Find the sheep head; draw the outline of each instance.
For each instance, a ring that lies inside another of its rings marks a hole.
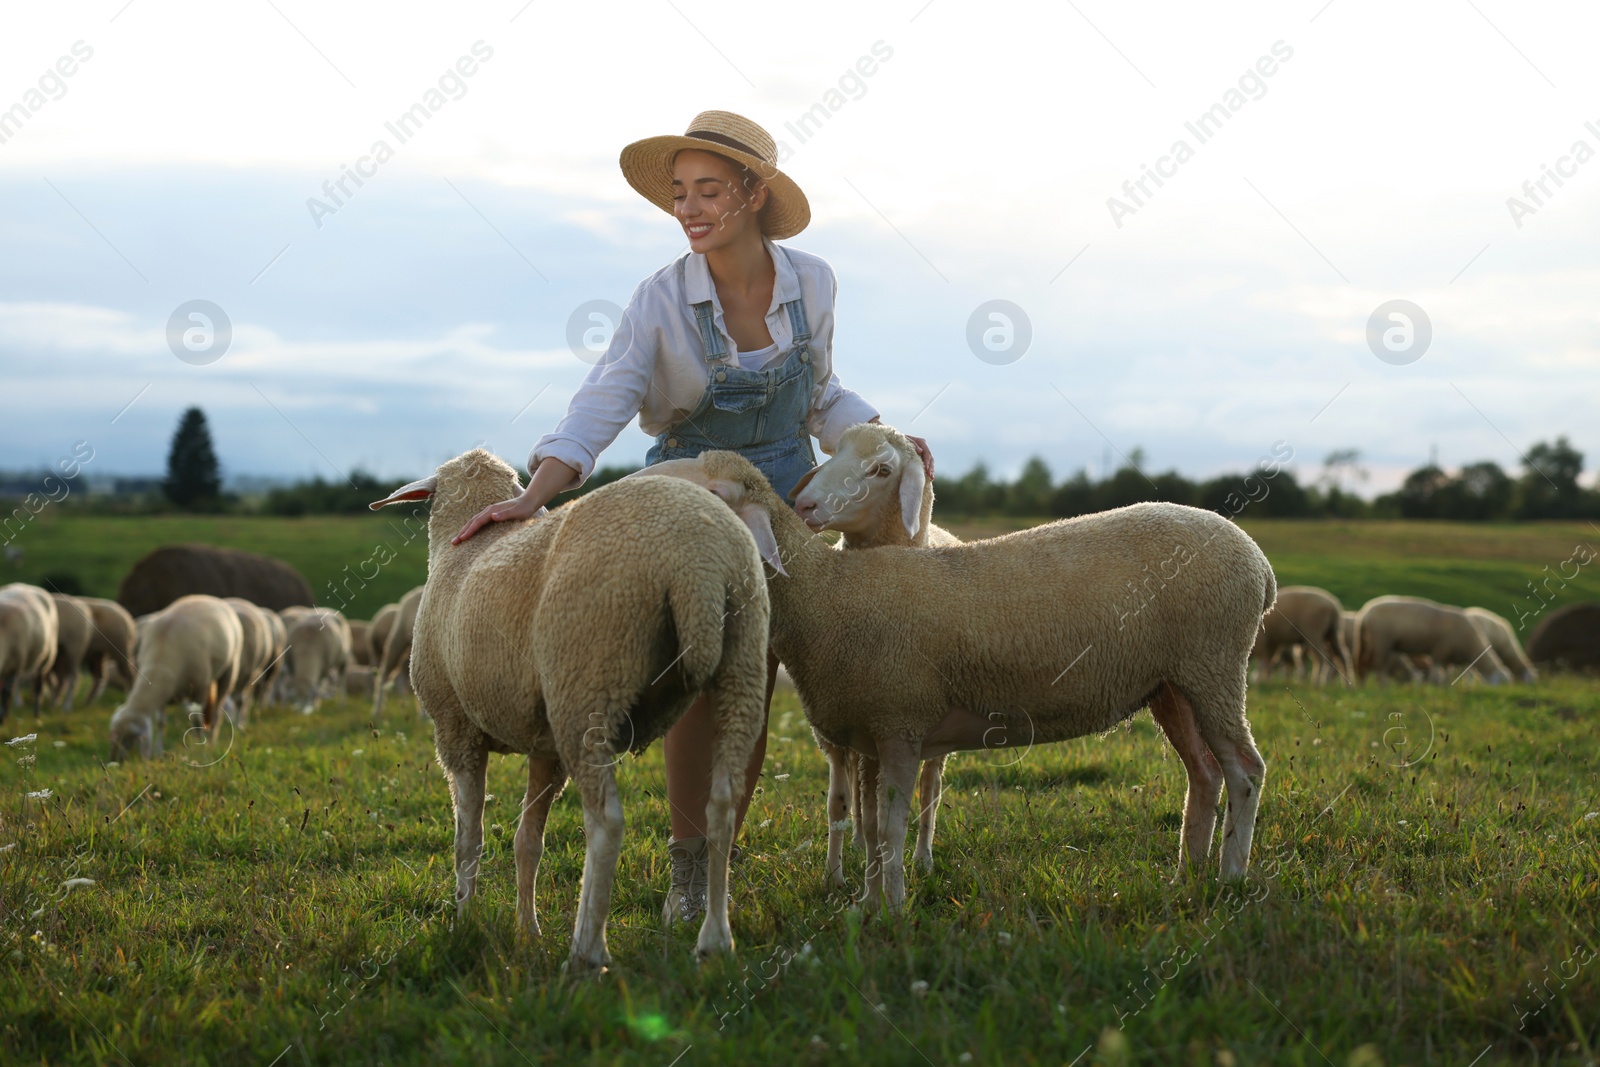
[[[796,511],[812,531],[840,530],[848,537],[874,544],[909,543],[922,527],[928,484],[925,467],[910,440],[889,425],[866,422],[849,428],[841,435],[833,456],[804,475],[791,494]],[[898,534],[903,528],[905,541]]]
[[[368,505],[374,511],[391,504],[431,499],[430,538],[436,536],[435,527],[453,532],[483,508],[519,495],[523,488],[515,471],[501,459],[484,449],[476,448],[456,457],[441,465],[434,474],[396,489],[387,497]]]
[[[116,709],[111,719],[109,759],[113,761],[124,761],[136,751],[142,758],[150,759],[152,746],[151,725],[148,720],[131,712],[127,703]]]
[[[694,458],[663,461],[635,472],[627,477],[656,476],[681,478],[705,488],[727,504],[751,532],[761,557],[779,573],[787,576],[773,527],[773,516],[790,511],[757,468],[738,453],[726,451],[707,451]]]

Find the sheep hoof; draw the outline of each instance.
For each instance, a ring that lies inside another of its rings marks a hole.
[[[924,872],[931,872],[933,868],[933,859],[931,852],[914,854],[913,860],[914,865],[920,870]]]
[[[576,979],[597,978],[603,977],[609,971],[610,957],[603,957],[597,961],[585,959],[576,954],[572,954],[562,966],[561,970],[564,976]]]

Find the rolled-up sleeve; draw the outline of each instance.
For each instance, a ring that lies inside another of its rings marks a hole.
[[[829,270],[830,289],[826,313],[819,316],[811,344],[821,357],[818,361],[828,372],[814,386],[811,410],[807,420],[807,429],[818,441],[823,451],[831,455],[835,450],[840,435],[851,426],[870,421],[879,416],[879,412],[857,393],[843,387],[833,369],[832,333],[835,316],[837,289],[837,278]]]
[[[579,487],[592,473],[599,456],[639,412],[654,373],[656,333],[640,323],[636,309],[642,294],[636,290],[613,335],[605,355],[587,375],[570,402],[567,413],[552,432],[540,438],[529,455],[528,465],[531,473],[545,457],[554,458],[578,470],[578,476],[567,488]]]

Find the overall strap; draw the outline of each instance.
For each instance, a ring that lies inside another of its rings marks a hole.
[[[715,327],[713,303],[709,300],[692,304],[698,326],[702,339],[704,358],[707,363],[718,363],[726,357],[726,349],[720,333]],[[677,261],[677,270],[680,289],[685,286],[685,266],[689,254],[687,253]]]
[[[802,299],[797,298],[784,304],[789,316],[793,338],[793,346],[797,348],[807,346],[811,337]],[[793,259],[786,246],[774,245],[783,253],[793,271]]]

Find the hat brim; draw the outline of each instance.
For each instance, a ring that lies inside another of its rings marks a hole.
[[[757,156],[693,136],[666,135],[643,139],[627,145],[621,152],[619,163],[628,183],[647,200],[669,214],[674,213],[674,195],[671,171],[672,161],[678,152],[688,150],[712,152],[748,167],[759,176],[768,188],[768,200],[761,213],[761,230],[770,239],[783,239],[799,233],[808,225],[810,217],[809,204],[799,186],[779,169]]]

